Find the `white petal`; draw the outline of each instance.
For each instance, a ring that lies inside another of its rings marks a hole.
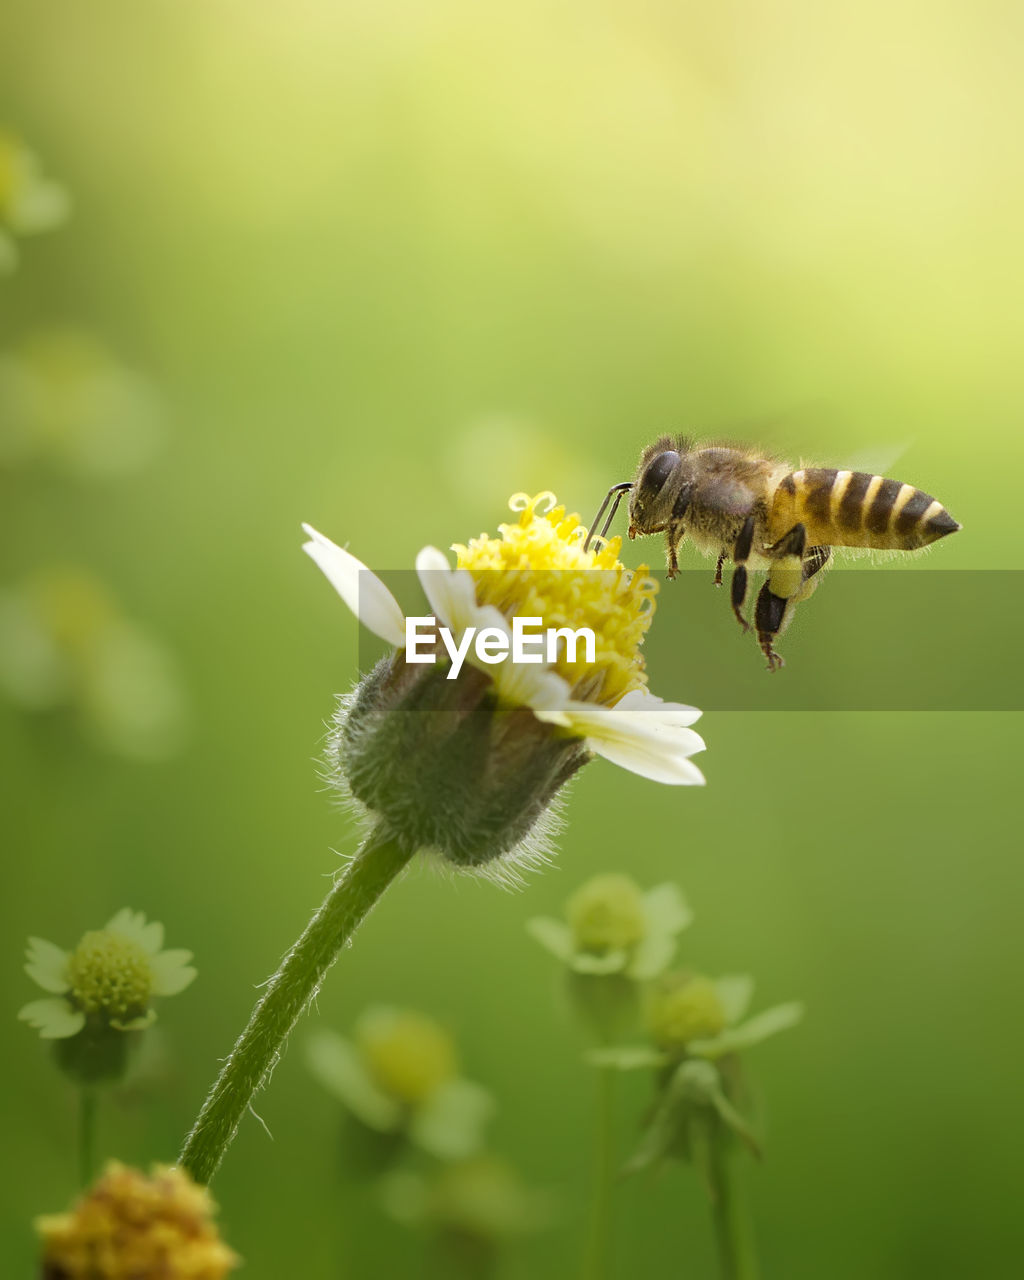
[[[618,765],[648,778],[671,785],[698,785],[704,782],[703,774],[686,758],[704,748],[703,740],[690,729],[666,724],[645,711],[622,710],[573,701],[566,706],[574,730],[584,737],[589,749]]]
[[[192,952],[178,949],[161,952],[151,958],[150,965],[153,976],[153,994],[161,996],[176,995],[185,989],[197,975],[197,970],[187,963],[192,959]]]
[[[656,885],[644,894],[644,911],[649,931],[674,935],[689,926],[693,920],[693,913],[677,885],[670,882]]]
[[[30,938],[26,956],[28,962],[25,967],[25,971],[42,989],[55,994],[61,994],[68,990],[67,966],[69,958],[69,953],[44,939]]]
[[[477,602],[475,582],[467,570],[452,569],[444,553],[432,546],[426,546],[417,554],[416,569],[434,616],[457,636],[470,626],[478,626],[481,609]],[[501,614],[502,626],[508,626]],[[487,625],[498,625],[488,621]]]
[[[147,924],[145,914],[141,912],[136,913],[126,908],[116,914],[105,926],[106,931],[118,934],[135,942],[149,955],[154,955],[162,945],[164,934],[164,927],[160,922],[154,921]]]
[[[135,923],[135,913],[129,908],[123,908],[103,926],[108,931],[121,933],[127,936],[132,936]]]
[[[162,922],[153,921],[144,925],[140,934],[141,944],[149,956],[154,957],[160,952],[163,945],[165,931]]]
[[[628,975],[638,981],[647,981],[656,977],[668,967],[676,948],[676,937],[670,933],[654,933],[648,935],[638,943],[630,960],[627,970]]]
[[[750,975],[728,975],[716,979],[714,984],[728,1025],[735,1025],[745,1016],[753,997],[754,983]]]
[[[611,708],[574,700],[568,703],[565,708],[575,728],[582,729],[586,737],[614,744],[619,742],[644,743],[669,754],[689,756],[705,749],[705,744],[701,736],[687,727],[674,724],[654,712],[621,709],[621,704]]]
[[[19,1011],[18,1018],[25,1021],[40,1032],[41,1039],[57,1039],[68,1038],[78,1033],[85,1024],[85,1015],[80,1010],[74,1009],[67,1000],[54,998],[32,1002]]]
[[[526,931],[551,954],[564,963],[569,963],[573,957],[574,949],[571,931],[565,922],[549,917],[533,917],[526,922]]]
[[[505,615],[493,605],[482,605],[477,602],[475,580],[466,569],[451,568],[443,552],[428,545],[419,552],[415,564],[425,593],[436,618],[458,638],[468,628],[496,627],[511,637],[511,628]],[[510,664],[480,664],[480,669],[493,673],[496,667]],[[474,662],[475,654],[472,648],[467,655],[467,661]]]
[[[357,1051],[349,1041],[330,1031],[317,1031],[306,1044],[307,1063],[312,1073],[324,1087],[337,1097],[362,1121],[371,1128],[383,1132],[393,1132],[402,1124],[403,1111],[400,1105],[381,1091],[363,1066]]]
[[[405,646],[405,621],[403,612],[392,594],[380,579],[360,561],[307,524],[302,527],[311,540],[303,545],[303,550],[313,559],[346,604],[364,626],[390,644],[400,648]]]
[[[570,700],[570,688],[566,681],[555,672],[539,664],[518,664],[508,661],[487,669],[492,673],[500,696],[509,702],[529,707],[541,721],[567,726],[572,722],[565,710]]]
[[[623,740],[616,743],[587,739],[587,745],[590,750],[617,765],[652,780],[669,785],[703,785],[705,780],[701,772],[686,757],[674,756],[653,749],[646,743],[633,743]]]
[[[420,551],[416,562],[417,572],[431,608],[438,621],[449,628],[458,643],[467,628],[495,628],[507,634],[511,643],[512,630],[508,620],[495,606],[478,604],[476,597],[476,586],[471,574],[463,569],[452,569],[445,555],[436,548],[427,546]],[[545,663],[514,663],[509,659],[497,664],[482,663],[476,656],[475,648],[471,647],[465,660],[490,676],[500,697],[510,703],[530,707],[545,722],[568,726],[569,722],[563,710],[569,696],[569,687],[566,681]]]
[[[559,710],[548,710],[532,708],[537,719],[543,722],[557,725],[561,727],[570,728],[572,723],[570,717],[565,711]]]
[[[642,711],[652,716],[657,723],[678,727],[687,727],[696,722],[702,715],[701,710],[688,705],[665,701],[643,688],[630,691],[615,704],[614,711]]]

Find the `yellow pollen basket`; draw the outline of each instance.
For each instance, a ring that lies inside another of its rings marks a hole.
[[[647,685],[641,646],[652,619],[658,587],[645,564],[632,572],[617,559],[622,539],[596,540],[584,551],[587,530],[576,513],[569,516],[550,491],[532,497],[521,492],[510,497],[509,506],[519,517],[517,522],[499,525],[500,539],[483,534],[466,544],[453,544],[458,566],[469,571],[475,580],[478,603],[496,606],[505,616],[540,617],[544,627],[590,628],[595,635],[595,662],[585,662],[581,644],[575,662],[568,662],[564,643],[560,643],[553,669],[568,682],[575,696],[612,706],[628,692]]]

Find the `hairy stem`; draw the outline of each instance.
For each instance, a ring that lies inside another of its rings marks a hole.
[[[342,877],[337,881],[266,986],[250,1018],[207,1097],[181,1152],[180,1164],[198,1183],[207,1184],[216,1170],[256,1092],[266,1083],[289,1033],[315,993],[340,950],[388,886],[411,859],[412,853],[385,833],[375,832],[368,838]]]

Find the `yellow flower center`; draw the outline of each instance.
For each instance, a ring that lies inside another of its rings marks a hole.
[[[68,968],[72,1001],[86,1013],[102,1013],[113,1019],[138,1016],[145,1012],[152,992],[154,978],[148,955],[139,943],[115,933],[102,930],[86,933],[70,958]]]
[[[606,874],[592,878],[573,894],[567,905],[567,917],[576,945],[582,949],[595,951],[622,950],[635,945],[645,936],[647,926],[643,896],[635,882],[627,876],[619,874]]]
[[[652,999],[648,1019],[652,1037],[659,1046],[667,1050],[682,1049],[691,1041],[710,1038],[719,1034],[726,1026],[726,1017],[715,985],[709,978],[674,974],[666,977]]]
[[[575,662],[568,662],[565,644],[560,645],[554,669],[572,686],[575,696],[612,705],[628,692],[646,685],[641,645],[652,618],[658,586],[645,565],[632,572],[619,562],[620,537],[582,549],[588,532],[576,515],[567,515],[550,492],[531,497],[516,493],[508,505],[520,515],[516,523],[499,525],[500,539],[483,534],[464,545],[454,544],[458,567],[468,570],[474,578],[478,603],[494,605],[506,616],[541,617],[544,627],[591,628],[595,637],[595,662],[583,662],[583,646],[578,647]]]
[[[239,1263],[237,1256],[224,1245],[212,1220],[215,1207],[208,1193],[179,1169],[155,1166],[150,1177],[112,1161],[91,1190],[84,1195],[70,1213],[39,1218],[34,1225],[43,1242],[44,1274],[74,1280],[133,1280],[139,1277],[160,1277],[164,1280],[220,1280]]]
[[[413,1106],[424,1101],[456,1075],[456,1057],[453,1043],[444,1030],[431,1020],[417,1013],[382,1009],[364,1016],[356,1030],[356,1040],[366,1066],[379,1087],[400,1102]]]

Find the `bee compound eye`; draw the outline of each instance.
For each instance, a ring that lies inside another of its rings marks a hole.
[[[649,465],[643,477],[643,487],[652,491],[659,491],[680,462],[680,453],[670,450],[657,455]]]

